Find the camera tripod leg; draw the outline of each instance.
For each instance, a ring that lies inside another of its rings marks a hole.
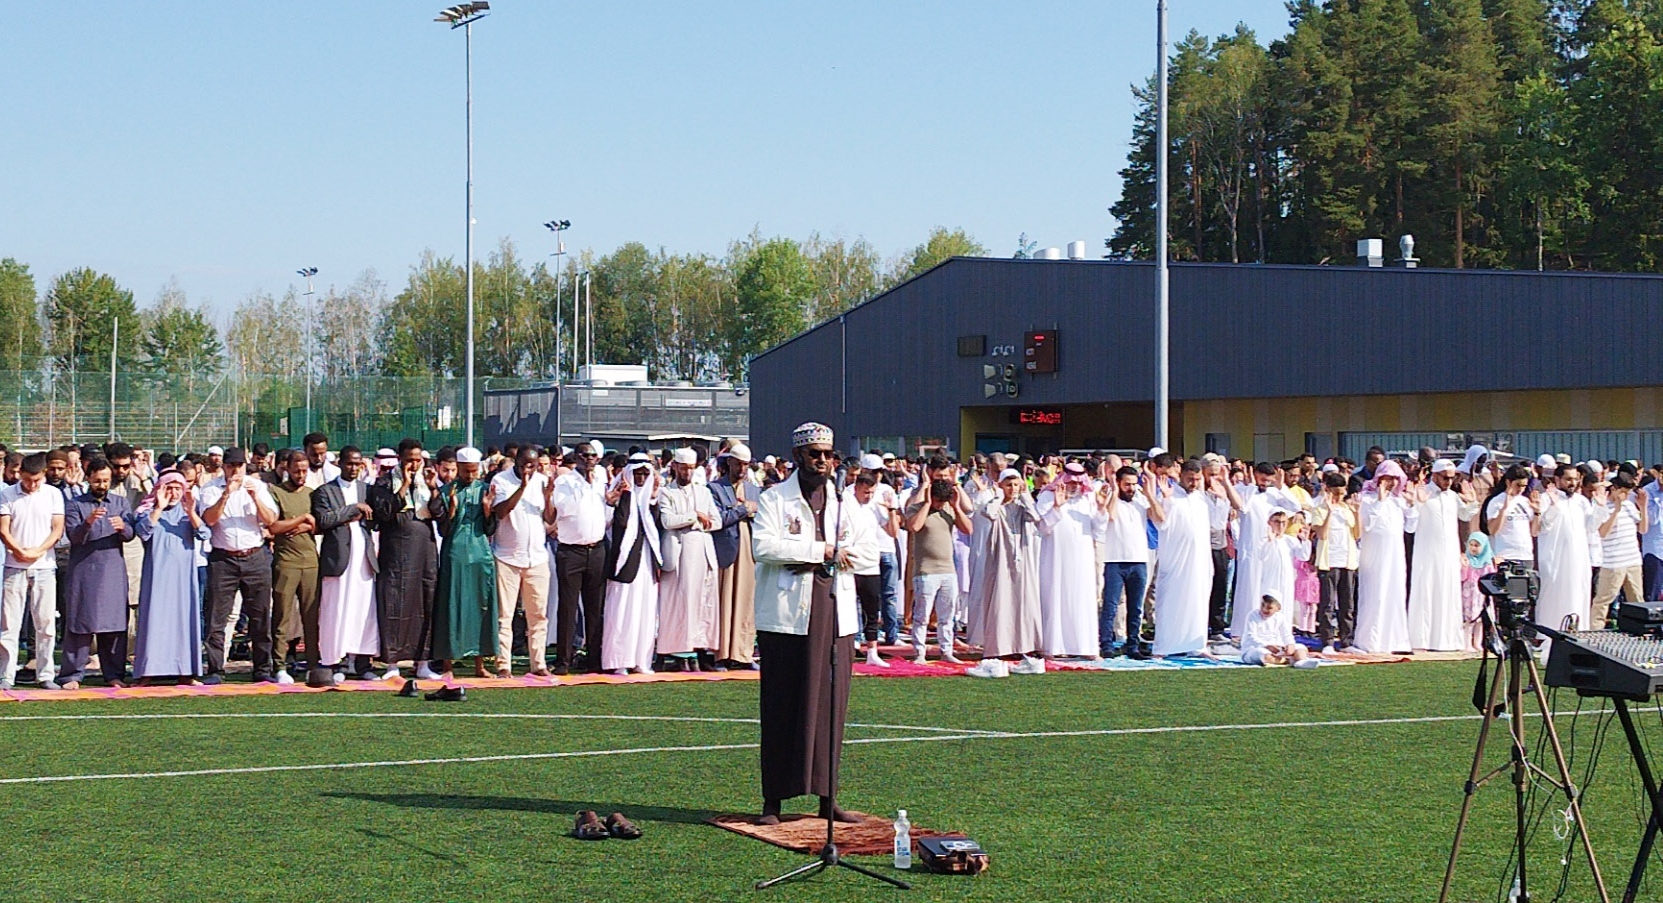
[[[1526,653],[1525,663],[1536,700],[1542,714],[1543,728],[1549,738],[1559,775],[1559,787],[1566,795],[1570,812],[1575,821],[1575,828],[1580,838],[1601,903],[1609,903],[1609,896],[1589,837],[1586,831],[1580,804],[1580,795],[1574,783],[1553,719],[1535,660]],[[1522,737],[1522,723],[1520,729]]]
[[[823,859],[817,859],[786,873],[770,879],[756,882],[753,888],[759,890],[765,889],[802,877],[806,877],[816,873],[828,867],[828,862]]]
[[[1454,876],[1464,833],[1474,796],[1478,787],[1496,773],[1480,779],[1488,736],[1495,717],[1496,703],[1506,679],[1506,668],[1498,665],[1495,676],[1492,681],[1483,715],[1470,773],[1465,786],[1449,859],[1437,903],[1446,903]],[[1488,658],[1488,643],[1485,647],[1485,658]]]

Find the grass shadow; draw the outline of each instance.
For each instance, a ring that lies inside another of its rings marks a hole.
[[[449,795],[421,793],[384,794],[341,792],[328,792],[320,795],[325,797],[357,800],[407,808],[516,811],[553,814],[571,817],[584,810],[594,810],[604,817],[613,812],[621,812],[634,821],[650,821],[663,823],[700,824],[722,813],[712,810],[641,805],[625,802],[559,800],[531,797]]]
[[[466,868],[465,861],[455,856],[427,848],[402,838],[362,827],[354,827],[354,831],[367,837],[405,847],[435,859],[441,860],[460,867]]]

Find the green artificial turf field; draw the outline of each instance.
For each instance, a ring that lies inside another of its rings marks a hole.
[[[1435,899],[1478,726],[1468,699],[1476,664],[1468,662],[1330,668],[1051,675],[1005,679],[857,679],[850,712],[852,740],[844,759],[844,805],[877,814],[908,807],[916,825],[969,832],[992,853],[993,871],[977,878],[918,875],[914,892],[891,891],[845,871],[759,894],[750,884],[800,863],[804,858],[703,824],[710,815],[756,807],[756,684],[737,682],[480,691],[451,706],[374,692],[116,702],[15,703],[0,708],[0,827],[11,851],[0,859],[0,886],[19,899],[124,901],[831,900],[1421,901]],[[1638,839],[1642,812],[1632,766],[1613,728],[1587,799],[1589,826],[1616,898]],[[1454,899],[1497,900],[1510,837],[1511,787],[1503,777],[1480,792]],[[647,831],[642,841],[582,843],[565,837],[577,810],[624,811]],[[52,782],[17,782],[36,777],[500,757],[516,758]],[[1564,847],[1551,832],[1557,804],[1536,833],[1536,901],[1553,898]],[[1559,720],[1582,782],[1598,718],[1585,714],[1572,737],[1569,718]],[[1586,867],[1578,861],[1564,899],[1593,899]],[[1323,722],[1453,717],[1457,719],[1330,725]],[[1656,711],[1646,709],[1653,738],[1663,738]],[[1641,896],[1660,899],[1661,876]]]

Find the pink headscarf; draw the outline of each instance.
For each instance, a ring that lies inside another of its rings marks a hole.
[[[160,492],[163,487],[173,483],[189,488],[188,481],[176,470],[168,470],[161,474],[149,494],[142,500],[135,513],[138,517],[147,515],[155,508]]]
[[[1384,477],[1395,477],[1398,481],[1397,485],[1393,491],[1393,496],[1403,492],[1407,485],[1407,478],[1403,469],[1396,461],[1388,459],[1377,466],[1373,478],[1365,483],[1362,490],[1365,494],[1375,492],[1379,480]]]

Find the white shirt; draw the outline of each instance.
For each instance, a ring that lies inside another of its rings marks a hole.
[[[557,512],[557,537],[560,544],[589,545],[600,542],[605,538],[607,526],[606,509],[603,490],[574,471],[566,474],[556,480],[552,500]]]
[[[894,553],[896,540],[887,533],[891,512],[899,510],[898,499],[892,487],[880,482],[875,486],[868,502],[863,505],[856,501],[854,485],[850,485],[845,491],[844,496],[845,503],[859,508],[869,514],[877,534],[877,540],[881,552]]]
[[[1295,641],[1291,625],[1291,618],[1286,609],[1280,609],[1269,618],[1264,617],[1259,607],[1255,605],[1248,617],[1241,645],[1242,654],[1245,660],[1251,652],[1257,652],[1262,655],[1269,646],[1285,647],[1294,645]]]
[[[516,567],[529,567],[539,560],[546,560],[547,555],[543,525],[546,476],[534,471],[519,501],[507,517],[498,520],[492,543],[494,556],[503,563]],[[491,500],[493,508],[509,499],[521,485],[521,480],[511,469],[497,474],[491,481]]]
[[[309,469],[305,485],[315,490],[339,478],[340,470],[338,466],[325,462],[320,469]]]
[[[1149,559],[1147,524],[1148,501],[1140,492],[1129,502],[1116,497],[1112,511],[1112,519],[1107,515],[1099,516],[1097,525],[1098,541],[1102,546],[1104,563],[1147,563]],[[1110,492],[1115,491],[1111,485]]]
[[[64,497],[61,492],[43,482],[33,493],[25,493],[19,483],[0,489],[0,515],[11,516],[10,531],[15,541],[26,548],[38,547],[51,533],[53,518],[64,516]],[[3,564],[7,568],[48,570],[56,568],[56,558],[51,549],[31,563],[20,562],[8,550]]]
[[[1638,530],[1640,516],[1638,508],[1631,499],[1625,499],[1614,523],[1607,534],[1601,538],[1603,561],[1602,567],[1623,568],[1640,566],[1642,562]],[[1600,527],[1610,515],[1612,508],[1609,504],[1601,508]]]
[[[1493,554],[1496,560],[1519,561],[1532,561],[1535,556],[1531,533],[1531,521],[1533,512],[1526,496],[1522,493],[1513,497],[1510,503],[1506,494],[1499,494],[1487,504],[1483,515],[1487,524],[1490,518],[1498,516],[1505,509],[1507,513],[1500,529],[1491,536]]]
[[[262,524],[259,518],[254,496],[258,496],[267,510],[276,511],[277,507],[264,480],[244,474],[241,485],[243,490],[228,500],[217,523],[210,526],[212,548],[227,551],[244,551],[256,548],[263,544]],[[213,507],[226,492],[226,479],[222,476],[214,479],[198,492],[198,514],[204,513]]]

